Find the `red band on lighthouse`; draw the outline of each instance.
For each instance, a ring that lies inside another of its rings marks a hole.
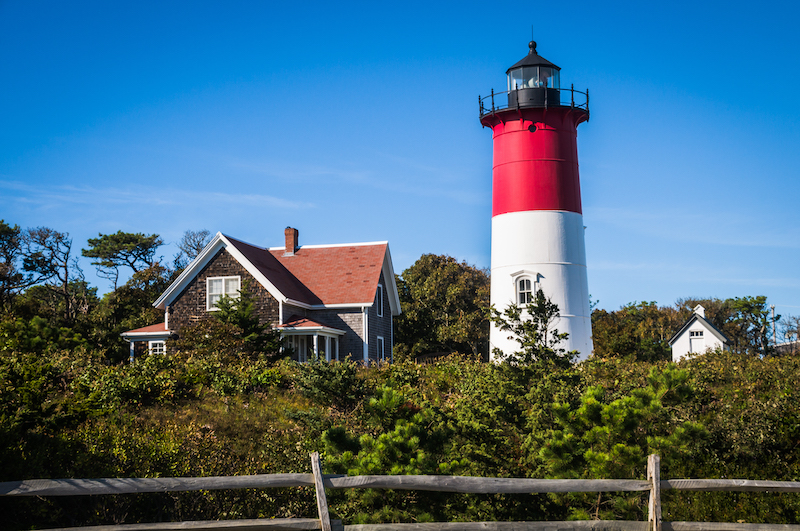
[[[543,210],[552,210],[582,213],[576,141],[577,121],[582,121],[583,115],[570,112],[569,108],[526,110],[521,118],[516,111],[506,111],[488,124],[492,127],[494,142],[493,182],[493,216],[513,212]]]

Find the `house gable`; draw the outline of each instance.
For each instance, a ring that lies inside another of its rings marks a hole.
[[[172,298],[168,308],[168,320],[170,329],[179,332],[181,328],[198,322],[208,318],[213,311],[207,310],[207,279],[218,277],[240,277],[242,290],[247,286],[254,303],[254,311],[262,324],[279,325],[279,313],[280,305],[276,298],[254,278],[240,262],[225,248],[220,248],[211,259],[205,261],[205,266],[186,282],[181,292]]]
[[[152,305],[157,308],[164,309],[168,306],[184,291],[186,287],[218,254],[221,249],[225,249],[243,268],[277,300],[282,302],[286,300],[286,296],[266,277],[265,272],[269,272],[269,268],[263,263],[261,269],[248,260],[238,247],[254,247],[224,235],[219,231],[212,240],[203,250]],[[283,268],[275,261],[271,266],[279,270]]]
[[[676,362],[690,354],[695,354],[718,348],[726,348],[728,338],[710,322],[705,319],[702,306],[698,306],[692,315],[681,328],[668,342],[672,352],[672,359]]]

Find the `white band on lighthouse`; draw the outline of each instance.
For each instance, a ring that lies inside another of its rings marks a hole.
[[[580,213],[561,211],[525,211],[502,214],[492,217],[491,268],[491,303],[499,312],[511,304],[519,303],[519,279],[531,279],[531,289],[541,288],[546,296],[558,305],[561,317],[553,328],[569,334],[568,339],[560,346],[568,351],[577,350],[583,360],[592,353],[591,323],[585,250],[583,218]],[[490,351],[497,347],[507,354],[519,350],[519,344],[493,325],[490,331]]]

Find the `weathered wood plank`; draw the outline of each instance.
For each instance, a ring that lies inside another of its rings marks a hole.
[[[320,529],[319,520],[303,518],[285,518],[281,519],[249,519],[237,520],[169,522],[96,526],[71,528],[48,529],[47,531],[211,531],[215,530],[246,531],[268,531],[313,530]]]
[[[312,466],[312,471],[314,478],[317,506],[322,531],[332,531],[329,512],[327,502],[320,461],[318,452],[314,452],[310,455]]]
[[[739,523],[713,522],[664,522],[663,527],[664,531],[800,531],[800,525],[782,524]]]
[[[538,493],[643,491],[650,491],[650,482],[642,480],[576,480],[554,479],[500,478],[485,477],[400,475],[393,476],[373,475],[371,476],[325,476],[325,486],[329,488],[375,488],[470,493]]]
[[[6,482],[0,483],[0,495],[11,496],[59,496],[113,494],[231,489],[252,488],[268,488],[306,486],[314,486],[313,474],[265,474],[258,475],[179,478],[125,478],[30,480]]]
[[[648,514],[648,521],[652,524],[651,531],[662,531],[662,518],[660,485],[661,487],[660,472],[660,457],[654,454],[648,455],[647,474],[647,478],[651,485],[651,489],[649,497]]]
[[[384,524],[344,525],[344,531],[454,531],[458,530],[471,531],[567,531],[575,530],[582,531],[648,531],[648,522],[641,521],[610,521],[590,520],[588,521],[542,521],[532,522],[528,521],[512,522],[455,522]]]
[[[749,492],[800,492],[800,482],[793,482],[735,479],[672,479],[661,481],[661,490],[673,489],[693,491],[726,491]]]

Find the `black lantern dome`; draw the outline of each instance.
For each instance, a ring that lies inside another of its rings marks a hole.
[[[560,106],[560,68],[536,53],[536,41],[530,41],[528,55],[507,70],[509,102],[509,106]]]

